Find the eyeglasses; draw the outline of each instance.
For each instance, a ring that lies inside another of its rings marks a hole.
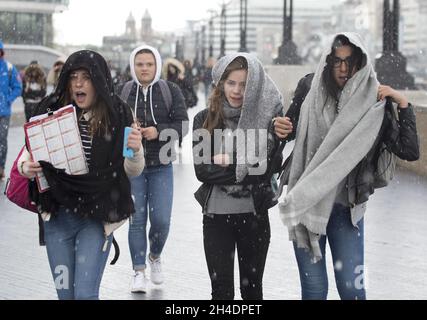
[[[350,64],[352,61],[351,56],[348,57],[344,59],[342,59],[338,57],[333,57],[332,59],[332,63],[334,68],[340,68],[343,62],[344,62],[347,68],[349,68]]]

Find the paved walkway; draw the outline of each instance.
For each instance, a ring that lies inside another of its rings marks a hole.
[[[415,175],[406,171],[398,171],[397,175],[389,187],[377,191],[370,201],[365,221],[365,250],[367,295],[369,299],[427,299],[427,183],[427,179]],[[100,295],[101,299],[181,300],[210,299],[210,284],[202,244],[202,217],[200,208],[194,199],[193,194],[199,184],[195,177],[191,163],[190,135],[185,138],[180,156],[181,162],[174,165],[175,194],[170,235],[163,254],[164,271],[166,278],[165,283],[160,286],[152,285],[147,294],[132,294],[128,291],[132,272],[127,240],[128,225],[124,225],[115,234],[121,248],[121,255],[116,265],[112,266],[107,265],[101,286]],[[0,199],[0,299],[57,299],[48,264],[45,248],[38,246],[38,229],[36,216],[19,208],[9,202],[1,192]],[[270,211],[271,225],[271,243],[266,264],[264,280],[264,299],[278,300],[299,299],[300,294],[299,277],[291,243],[287,238],[287,232],[278,215],[278,210],[276,206]],[[14,126],[9,133],[9,153],[7,171],[23,143],[23,129]],[[327,252],[330,285],[329,299],[338,299],[329,252]],[[188,110],[191,119],[201,106]],[[240,297],[236,281],[236,298]],[[1,183],[0,188],[4,190],[4,183]]]

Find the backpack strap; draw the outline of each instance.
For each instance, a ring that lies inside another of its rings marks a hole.
[[[163,98],[165,102],[168,112],[169,114],[172,106],[172,94],[168,84],[166,80],[160,79],[158,82],[160,87]]]
[[[168,111],[169,112],[170,112],[172,104],[172,94],[168,84],[167,85],[167,81],[160,79],[158,82],[160,87],[162,96],[165,101],[166,107]],[[131,81],[126,82],[122,90],[120,95],[121,99],[127,102],[127,100],[130,94],[134,80],[129,80]]]
[[[273,172],[276,167],[277,169],[280,165],[279,173],[280,175],[283,170],[283,169],[286,165],[286,161],[282,163],[283,159],[283,155],[282,154],[287,142],[286,140],[281,140],[279,145],[273,154],[271,158],[271,166],[270,164],[269,169],[267,172],[267,178],[269,179],[273,176],[274,172]]]
[[[110,265],[114,265],[117,261],[120,255],[120,249],[118,244],[114,236],[113,237],[112,244],[113,244],[115,251],[114,257],[112,261],[111,260]]]
[[[39,245],[41,246],[45,246],[44,229],[44,222],[42,217],[40,213],[38,213],[38,217],[39,235]]]
[[[123,87],[120,95],[121,99],[125,101],[127,103],[128,98],[130,94],[132,87],[134,81],[132,80],[128,81],[127,81]]]
[[[169,86],[166,80],[160,79],[158,82],[160,87],[161,93],[165,103],[168,113],[169,115],[172,105],[172,94]],[[127,82],[126,82],[122,90],[120,95],[121,99],[125,101],[127,103],[128,98],[130,94],[134,82],[135,81],[131,80]]]

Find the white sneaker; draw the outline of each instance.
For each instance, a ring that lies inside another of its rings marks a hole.
[[[132,276],[131,287],[131,292],[134,293],[145,293],[147,292],[148,284],[148,280],[146,276],[145,275],[145,271],[136,271],[134,276]]]
[[[161,268],[161,261],[160,257],[154,260],[151,259],[151,257],[149,257],[150,273],[150,278],[153,283],[159,285],[163,283],[164,279],[163,274]]]

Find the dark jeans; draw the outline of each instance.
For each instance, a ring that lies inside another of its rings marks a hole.
[[[357,227],[353,226],[349,208],[336,203],[333,208],[327,227],[326,236],[321,236],[319,242],[323,258],[314,265],[311,261],[311,255],[302,248],[297,248],[294,242],[294,248],[299,269],[303,300],[312,299],[323,300],[327,298],[328,288],[328,278],[327,274],[325,250],[327,239],[329,244],[333,260],[336,285],[341,299],[346,300],[366,300],[366,295],[364,285],[364,226],[363,219],[358,222]]]
[[[212,300],[230,300],[234,299],[234,258],[236,247],[238,256],[240,280],[240,291],[243,300],[260,300],[263,298],[262,281],[267,254],[270,241],[270,227],[268,214],[258,215],[249,213],[224,215],[216,214],[211,217],[204,215],[203,220],[204,248],[212,289]]]

